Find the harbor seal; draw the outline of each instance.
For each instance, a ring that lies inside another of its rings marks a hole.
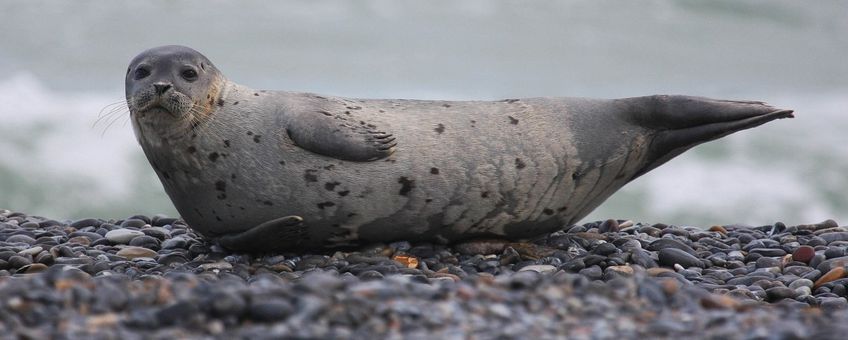
[[[255,252],[340,246],[376,241],[409,240],[454,241],[477,237],[525,238],[552,231],[580,220],[623,185],[696,145],[777,119],[792,117],[792,110],[781,110],[756,101],[720,100],[688,96],[662,95],[617,99],[557,98],[508,99],[497,101],[457,101],[358,99],[294,92],[256,90],[230,81],[202,54],[185,46],[165,46],[148,49],[131,60],[126,76],[126,97],[137,139],[182,218],[198,233],[230,249]]]

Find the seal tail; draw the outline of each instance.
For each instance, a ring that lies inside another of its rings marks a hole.
[[[632,178],[637,177],[653,169],[685,151],[699,144],[720,138],[735,132],[755,127],[776,119],[793,118],[793,110],[779,109],[758,101],[745,101],[719,100],[700,97],[682,96],[653,96],[639,98],[636,105],[640,106],[631,111],[631,116],[639,125],[658,131],[650,144],[645,166]],[[649,104],[652,108],[640,107]]]

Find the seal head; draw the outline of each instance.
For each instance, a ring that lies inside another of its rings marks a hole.
[[[128,67],[125,80],[126,100],[131,112],[137,115],[136,119],[143,124],[157,125],[156,131],[177,133],[198,125],[207,120],[221,97],[221,92],[225,80],[220,72],[205,56],[194,50],[185,46],[169,45],[154,48],[144,51],[133,59]]]

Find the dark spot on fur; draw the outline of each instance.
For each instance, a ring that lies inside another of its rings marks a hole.
[[[248,131],[245,133],[249,136],[253,135],[253,132],[252,131]]]
[[[253,137],[253,141],[256,143],[260,143],[260,141],[261,135],[256,135]]]
[[[357,215],[357,213],[348,213],[347,216],[349,218]]]
[[[481,193],[481,197],[484,198],[490,197],[489,196],[489,192],[487,191],[485,191]]]
[[[326,170],[331,170],[335,167],[334,166],[333,164],[329,164],[329,165],[322,167]]]
[[[433,201],[434,200],[430,198],[426,198],[428,199],[425,199],[425,203],[429,203]]]
[[[196,213],[196,214],[202,218],[203,216],[203,215],[198,208],[194,208],[194,210]]]
[[[218,106],[222,106],[224,105],[224,101],[222,99],[218,99],[217,104]]]
[[[318,203],[317,206],[318,208],[323,210],[324,208],[329,207],[335,206],[335,203],[328,201],[326,202]]]
[[[262,203],[267,206],[273,206],[273,203],[271,201],[265,200],[267,201],[263,201]]]
[[[433,130],[439,134],[442,134],[445,130],[445,128],[443,124],[439,123],[435,129]]]
[[[346,106],[347,109],[354,110],[359,110],[362,108],[359,106]]]
[[[576,172],[574,173],[572,173],[572,180],[576,180],[581,176]]]
[[[236,101],[232,104],[234,105],[238,105],[239,103],[239,101]]]
[[[226,192],[226,182],[222,180],[220,180],[215,182],[215,189],[218,191]]]
[[[220,218],[220,217],[216,215],[215,217],[218,222],[219,220],[219,222],[223,220]]]
[[[224,140],[223,142],[225,146],[225,147],[229,148],[231,144],[229,140]]]
[[[415,186],[415,181],[411,180],[406,177],[399,177],[398,181],[402,186],[399,192],[400,195],[404,196],[408,196],[408,194]]]
[[[196,152],[196,148],[194,146],[190,146],[187,148],[187,152],[191,153],[195,153]]]
[[[279,164],[284,166],[286,163],[285,161],[279,161]]]
[[[526,167],[526,166],[525,162],[521,159],[520,158],[516,158],[515,161],[515,165],[517,169],[522,169]]]
[[[326,190],[330,191],[334,191],[334,188],[341,183],[337,182],[326,182],[324,186]]]
[[[510,124],[517,125],[519,122],[519,120],[514,118],[515,117],[509,116],[508,117],[510,121]]]
[[[259,93],[254,93],[254,96],[259,96]]]
[[[331,116],[333,115],[329,112],[321,110],[321,111],[318,112],[326,116]]]
[[[317,176],[316,174],[317,170],[311,169],[306,169],[304,175],[304,179],[308,182],[317,182]]]
[[[546,208],[544,210],[543,208],[543,213],[547,215],[551,215],[555,213],[554,212],[552,209]]]
[[[440,173],[440,170],[439,169],[435,167],[431,167],[430,172],[430,173],[435,175]]]
[[[504,100],[502,101],[504,102],[509,103],[511,103],[509,104],[514,103],[519,101],[519,99],[506,99]]]
[[[379,112],[381,113],[385,113],[385,110],[380,109]]]
[[[340,191],[339,190],[338,195],[342,197],[346,196],[351,192],[348,190],[343,190],[345,191]]]
[[[223,200],[227,197],[225,193],[220,193],[222,194],[217,195],[217,197],[219,200]]]
[[[231,176],[231,180],[235,180],[237,178],[236,174],[232,173]]]
[[[238,208],[241,210],[245,210],[245,207],[241,206]],[[271,205],[273,204],[269,204],[267,205]],[[268,203],[270,203],[269,201]]]
[[[451,106],[452,105],[446,103],[441,105],[446,108],[450,108]]]
[[[215,163],[220,156],[217,152],[213,152],[208,155],[209,160]]]
[[[372,124],[367,124],[366,126],[373,129],[374,128],[376,128],[376,125]]]
[[[564,206],[557,209],[558,212],[562,212],[568,209],[566,208],[568,207]]]

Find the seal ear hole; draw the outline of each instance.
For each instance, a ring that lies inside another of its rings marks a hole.
[[[203,70],[205,70],[205,65],[202,61],[200,64],[200,68]]]

